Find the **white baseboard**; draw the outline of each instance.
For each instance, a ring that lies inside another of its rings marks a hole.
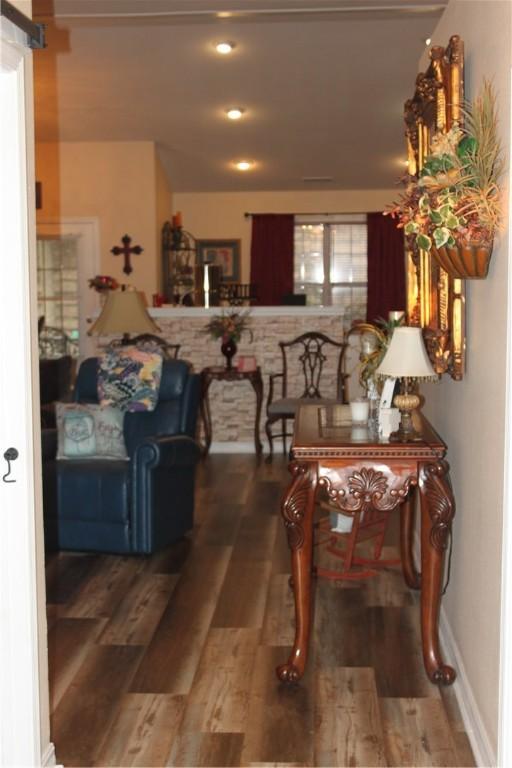
[[[41,763],[44,768],[55,768],[57,764],[56,761],[55,747],[53,743],[50,742],[43,753],[41,759]]]
[[[212,453],[228,453],[232,454],[241,453],[245,454],[250,453],[255,453],[255,448],[254,441],[248,442],[226,441],[212,441],[209,452]]]
[[[456,667],[457,677],[452,686],[458,703],[465,729],[472,748],[477,766],[481,768],[490,768],[497,765],[497,759],[493,749],[468,678],[462,656],[457,644],[447,617],[441,605],[440,618],[440,641],[446,662]]]
[[[476,763],[479,768],[491,768],[497,765],[497,758],[494,752],[467,675],[462,655],[456,641],[443,606],[441,605],[439,625],[439,637],[445,661],[456,669],[457,676],[453,685],[453,690],[459,707],[465,730],[471,745]],[[415,563],[420,565],[420,538],[418,529],[416,528],[413,547]]]
[[[239,453],[255,453],[255,448],[254,441],[247,441],[243,442],[233,441],[212,441],[209,453],[230,453],[234,454]],[[282,454],[282,442],[276,440],[274,444],[274,453],[277,455]],[[269,451],[268,446],[268,442],[263,442],[263,454],[267,455]],[[290,441],[287,441],[287,450],[289,450],[290,445]]]

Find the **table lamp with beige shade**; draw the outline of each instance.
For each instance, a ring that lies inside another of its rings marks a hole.
[[[108,294],[99,316],[88,331],[88,335],[109,335],[122,334],[121,345],[133,343],[137,340],[130,338],[130,334],[152,334],[160,329],[148,314],[142,293],[133,288],[124,288],[120,290],[112,290]]]
[[[427,380],[434,381],[438,379],[433,369],[425,348],[422,336],[421,328],[404,326],[395,328],[390,344],[384,357],[376,372],[377,377],[400,379],[402,392],[394,397],[394,405],[400,410],[401,419],[398,431],[390,435],[390,440],[404,442],[408,442],[420,439],[412,424],[412,413],[420,405],[420,399],[418,395],[410,391],[413,384],[419,380]]]

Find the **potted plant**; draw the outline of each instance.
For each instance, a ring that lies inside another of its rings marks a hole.
[[[405,236],[417,247],[430,252],[451,277],[464,278],[482,278],[487,275],[494,235],[500,224],[502,212],[498,183],[503,170],[502,152],[497,133],[496,100],[492,85],[485,80],[480,95],[464,109],[465,126],[453,125],[448,132],[438,131],[431,139],[431,149],[418,176],[406,176],[405,191],[387,212],[398,221],[397,227],[403,227]]]
[[[237,344],[245,330],[249,333],[251,342],[253,337],[251,329],[249,327],[249,311],[244,312],[232,311],[213,316],[205,327],[204,332],[208,334],[213,338],[222,340],[221,351],[226,359],[226,369],[232,369],[232,357],[236,354],[237,348]]]

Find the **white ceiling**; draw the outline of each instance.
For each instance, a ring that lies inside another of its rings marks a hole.
[[[34,0],[35,20],[47,23],[48,48],[35,53],[36,132],[37,140],[86,141],[155,140],[173,191],[195,191],[390,188],[404,169],[403,102],[412,94],[418,61],[446,1],[406,0],[361,2],[354,0],[271,0],[143,0]],[[213,43],[224,37],[238,44],[232,55],[221,57],[214,50]],[[230,162],[243,157],[256,161],[255,170],[243,174],[233,169]],[[230,106],[243,106],[248,110],[241,121],[227,121],[223,111]],[[304,182],[302,177],[332,177],[332,181]]]

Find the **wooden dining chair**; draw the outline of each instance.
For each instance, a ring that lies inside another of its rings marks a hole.
[[[283,438],[283,453],[286,453],[286,440],[292,433],[287,431],[287,422],[294,419],[300,403],[316,403],[327,404],[348,402],[348,375],[344,370],[344,358],[348,343],[333,340],[323,333],[314,331],[304,333],[292,340],[279,342],[282,362],[282,370],[269,376],[269,390],[266,408],[267,415],[265,429],[269,443],[269,455],[266,462],[272,461],[274,438]],[[281,423],[281,431],[274,434],[272,427],[277,422]]]

